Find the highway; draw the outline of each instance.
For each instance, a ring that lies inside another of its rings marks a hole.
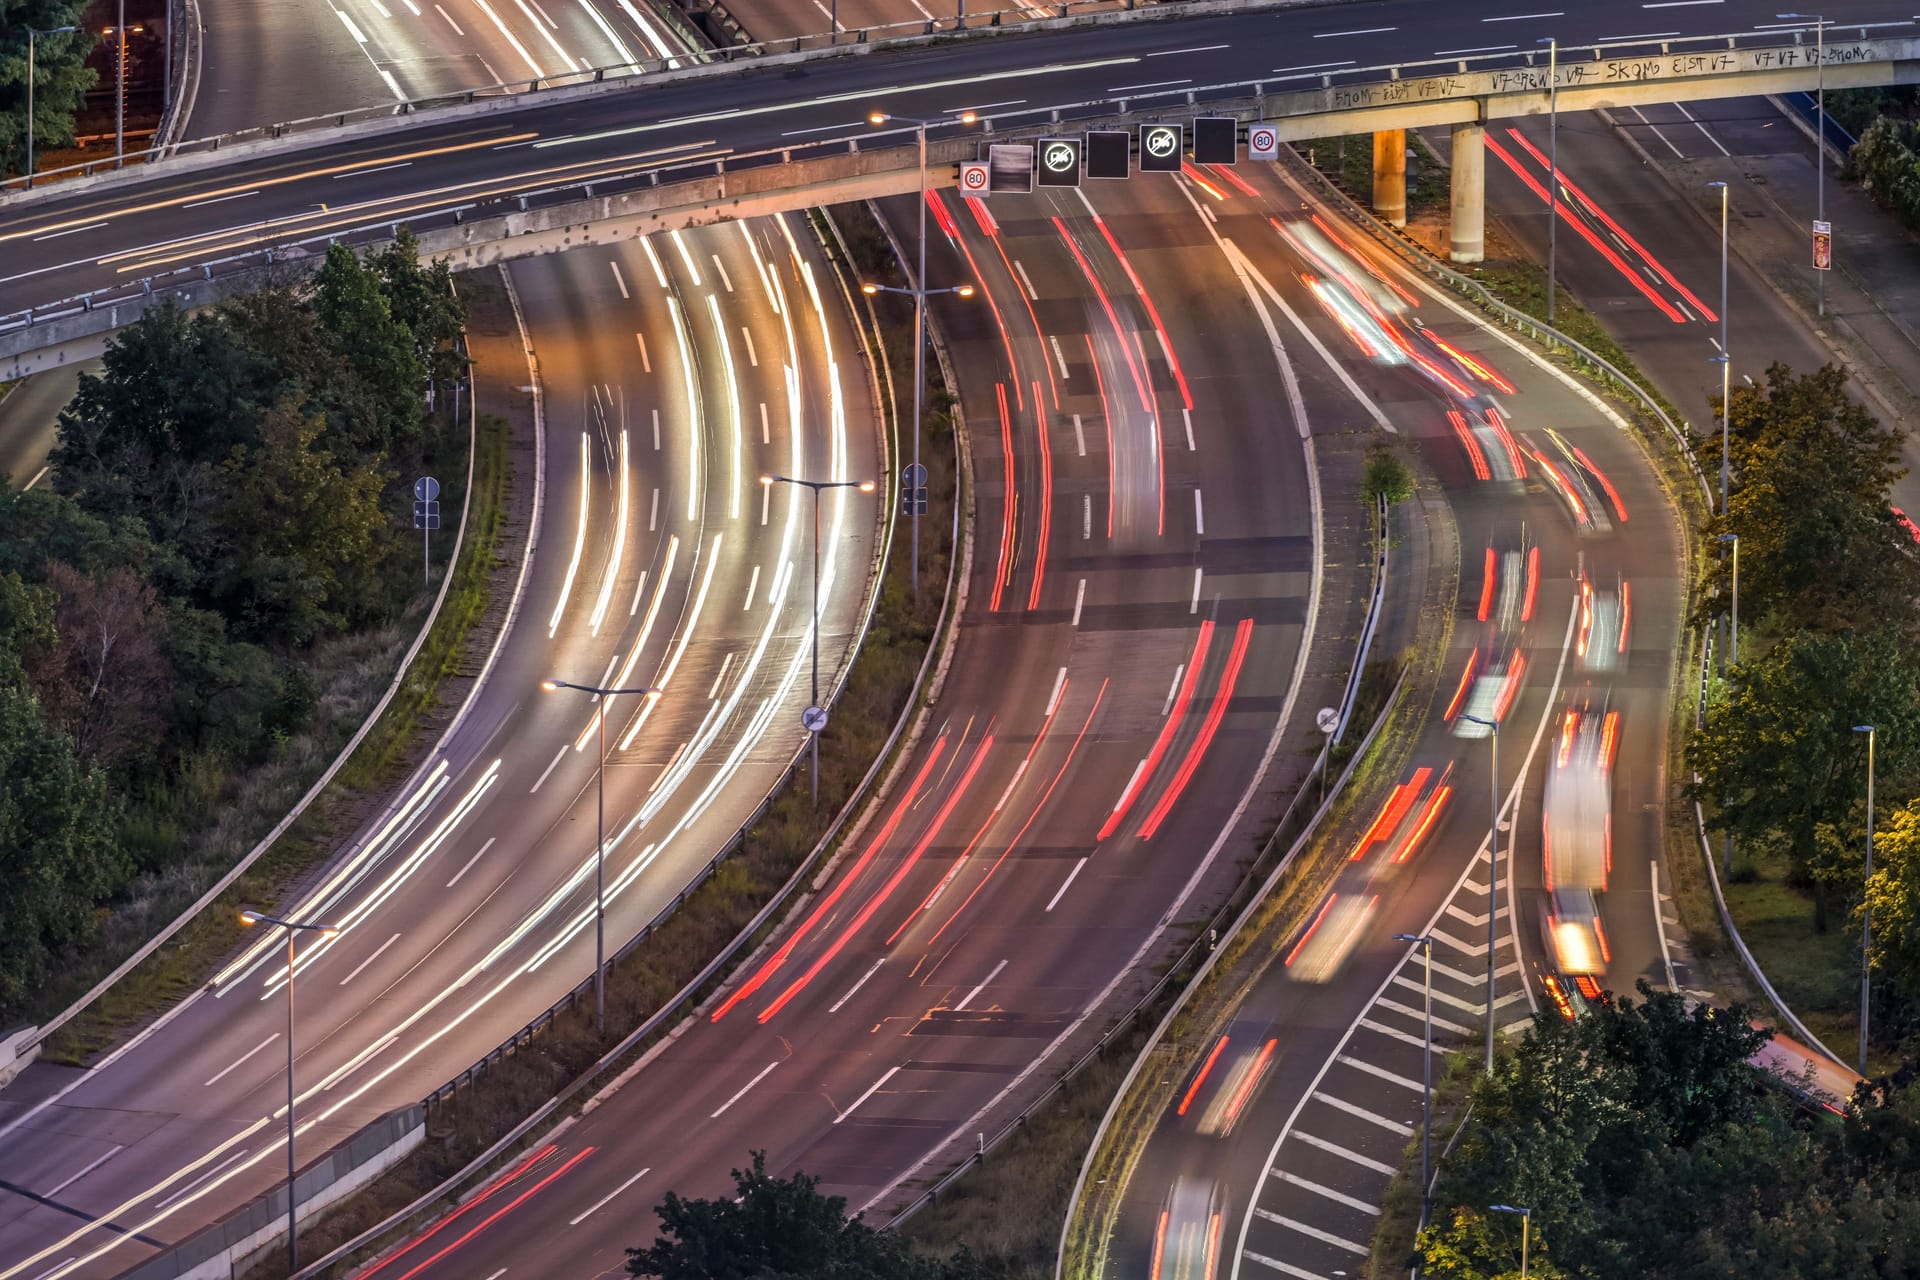
[[[310,1155],[457,1074],[590,972],[593,953],[594,707],[578,695],[542,694],[542,677],[663,687],[658,702],[615,698],[608,720],[608,936],[616,947],[668,903],[751,811],[803,739],[797,720],[807,698],[808,497],[756,484],[760,471],[871,478],[881,467],[868,388],[841,285],[802,224],[790,238],[776,225],[720,227],[646,246],[553,259],[517,278],[546,393],[544,483],[523,475],[520,500],[538,529],[513,621],[472,699],[423,771],[288,914],[343,924],[345,932],[301,955],[300,1059],[302,1148]],[[0,1276],[102,1275],[146,1256],[149,1247],[85,1224],[98,1215],[157,1240],[173,1240],[278,1181],[285,1146],[274,1116],[284,1084],[279,939],[263,937],[197,996],[89,1073],[34,1069],[0,1099],[9,1184],[34,1193],[0,1196]],[[825,501],[822,647],[827,682],[843,665],[864,604],[883,508],[872,496],[847,493]],[[487,372],[509,388],[526,380],[525,364]]]
[[[973,108],[1005,125],[1037,121],[1059,107],[1063,121],[1088,112],[1078,105],[1124,96],[1139,110],[1180,107],[1189,88],[1258,77],[1309,82],[1345,67],[1461,51],[1458,12],[1402,1],[1370,6],[1362,28],[1346,7],[1321,7],[1109,25],[953,43],[778,69],[686,73],[487,116],[460,107],[301,149],[289,159],[203,156],[0,200],[0,246],[50,245],[47,262],[12,260],[0,278],[0,312],[11,312],[274,244],[283,247],[406,219],[418,226],[440,226],[477,199],[600,178],[633,181],[651,171],[755,153],[807,156],[845,150],[850,135],[874,136],[864,119],[871,109],[934,118]],[[1585,18],[1556,32],[1563,43],[1645,36],[1650,49],[1669,36],[1780,26],[1766,5],[1738,0],[1725,5],[1661,10],[1656,30],[1619,32],[1612,17]],[[1520,59],[1547,20],[1483,2],[1493,63]],[[1888,0],[1862,0],[1856,22],[1911,24]],[[1270,51],[1279,40],[1312,52],[1279,67]]]
[[[1109,1263],[1112,1275],[1151,1275],[1158,1243],[1166,1275],[1178,1260],[1179,1218],[1164,1235],[1160,1217],[1181,1177],[1218,1186],[1218,1276],[1336,1276],[1366,1254],[1382,1193],[1420,1119],[1422,965],[1417,948],[1391,940],[1394,933],[1433,933],[1437,1038],[1472,1045],[1483,1034],[1488,956],[1489,739],[1460,736],[1481,692],[1456,676],[1515,645],[1526,662],[1502,722],[1499,786],[1505,818],[1495,905],[1498,1021],[1507,1025],[1531,1015],[1540,978],[1555,967],[1543,936],[1542,786],[1563,750],[1569,709],[1616,715],[1612,773],[1612,866],[1601,909],[1611,950],[1601,983],[1628,992],[1636,979],[1685,986],[1685,966],[1674,972],[1656,898],[1671,656],[1681,627],[1680,533],[1641,447],[1562,381],[1395,267],[1393,258],[1369,244],[1367,258],[1413,294],[1430,329],[1513,384],[1496,396],[1530,474],[1519,482],[1491,456],[1483,467],[1449,418],[1462,410],[1456,390],[1399,370],[1394,419],[1443,479],[1460,526],[1461,576],[1447,663],[1404,772],[1411,808],[1382,794],[1328,836],[1355,858],[1335,883],[1331,901],[1300,936],[1279,941],[1274,964],[1222,1025],[1201,1029],[1203,1066],[1181,1081],[1130,1184]],[[1575,574],[1583,570],[1599,590],[1626,581],[1632,610],[1623,648],[1583,641]],[[1585,472],[1583,521],[1547,467],[1570,479]],[[1516,597],[1511,573],[1538,549],[1538,583]],[[1366,365],[1347,347],[1356,375]]]

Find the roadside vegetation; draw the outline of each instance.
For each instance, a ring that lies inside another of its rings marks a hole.
[[[0,1029],[45,1016],[82,991],[195,897],[280,816],[357,726],[369,692],[385,685],[405,615],[422,607],[408,487],[419,470],[457,460],[463,484],[468,433],[451,425],[451,389],[464,364],[455,345],[463,315],[443,266],[422,267],[406,238],[365,261],[336,246],[310,287],[267,289],[194,316],[161,307],[114,338],[99,377],[85,376],[60,421],[50,486],[20,493],[0,485]],[[283,780],[263,812],[253,781],[264,774]]]
[[[1746,1007],[1719,1009],[1641,985],[1640,994],[1571,1021],[1544,1014],[1471,1090],[1472,1119],[1438,1173],[1433,1218],[1411,1258],[1431,1280],[1493,1280],[1520,1275],[1522,1235],[1526,1229],[1527,1275],[1545,1280],[1706,1280],[1735,1275],[1758,1280],[1910,1276],[1920,1264],[1920,1091],[1910,1070],[1863,1089],[1846,1117],[1798,1104],[1746,1061],[1770,1035],[1753,1027]]]
[[[1689,790],[1707,808],[1709,828],[1734,840],[1729,906],[1763,970],[1814,1032],[1836,1047],[1856,1039],[1860,912],[1870,893],[1875,903],[1873,1042],[1883,1066],[1911,1052],[1920,1008],[1920,935],[1912,907],[1920,898],[1912,835],[1920,781],[1920,547],[1887,495],[1901,474],[1902,428],[1884,426],[1846,395],[1844,372],[1831,366],[1802,376],[1776,364],[1762,384],[1734,391],[1730,421],[1731,489],[1727,515],[1710,517],[1700,529],[1704,546],[1728,534],[1739,538],[1739,660],[1714,687],[1704,727],[1689,743],[1686,758],[1701,780]],[[1733,561],[1729,554],[1708,559],[1700,621],[1732,611]],[[1888,832],[1870,884],[1865,877],[1868,765],[1868,725],[1874,726],[1875,825]],[[1718,471],[1718,432],[1695,441],[1701,467]]]
[[[27,88],[29,28],[44,33],[63,27],[83,26],[87,0],[0,0],[0,176],[18,176],[26,171],[27,135]],[[33,50],[35,64],[33,125],[36,150],[42,154],[35,169],[45,168],[44,153],[51,149],[70,147],[74,141],[74,119],[97,76],[84,62],[99,38],[85,29],[36,37]]]

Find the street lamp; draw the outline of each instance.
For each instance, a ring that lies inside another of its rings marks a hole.
[[[1433,938],[1429,935],[1395,933],[1394,940],[1420,945],[1425,963],[1424,998],[1423,1113],[1420,1186],[1421,1204],[1420,1224],[1424,1228],[1429,1214],[1432,1077],[1433,1040],[1432,1035],[1432,954]]]
[[[604,862],[604,774],[606,762],[605,727],[607,708],[604,700],[616,695],[636,695],[652,701],[659,697],[661,690],[654,688],[612,688],[580,684],[553,678],[541,681],[543,691],[572,690],[587,693],[603,702],[596,715],[599,756],[597,775],[596,905],[596,938],[595,993],[597,1032],[605,1035]]]
[[[1737,665],[1738,657],[1738,564],[1739,535],[1731,533],[1716,536],[1718,542],[1730,542],[1732,547],[1731,594],[1731,633],[1730,654],[1727,661]]]
[[[1869,1027],[1871,900],[1867,898],[1863,901],[1862,964],[1860,1004],[1859,1074],[1864,1077],[1867,1072],[1867,1058]],[[1871,883],[1874,836],[1874,770],[1876,729],[1871,725],[1857,725],[1852,728],[1855,733],[1866,733],[1868,741],[1867,836],[1863,883]]]
[[[1495,957],[1498,869],[1498,823],[1500,811],[1498,759],[1499,721],[1462,712],[1460,718],[1489,729],[1491,742],[1491,771],[1492,819],[1490,829],[1490,857],[1488,895],[1488,922],[1486,980],[1486,1020],[1485,1073],[1490,1076],[1493,1070],[1495,1023]]]
[[[1817,96],[1816,103],[1817,128],[1816,149],[1817,179],[1817,222],[1825,224],[1824,197],[1825,115],[1824,110],[1824,29],[1829,19],[1820,14],[1789,12],[1776,14],[1777,18],[1787,21],[1803,20],[1814,22],[1816,30]],[[1816,270],[1817,294],[1817,315],[1824,318],[1824,290],[1825,272]]]
[[[129,31],[136,33],[144,32],[143,25],[126,26],[124,18],[124,0],[119,0],[119,15],[116,25],[103,29],[103,34],[116,36],[118,52],[116,84],[115,146],[116,168],[123,164],[124,148],[124,115],[126,88],[126,67],[127,45],[126,37]]]
[[[760,477],[761,485],[769,487],[778,482],[806,487],[813,492],[813,571],[812,604],[810,624],[812,657],[810,700],[801,720],[810,735],[812,786],[812,803],[818,807],[818,750],[819,734],[827,723],[827,714],[820,704],[818,681],[820,499],[823,490],[853,488],[865,493],[874,492],[876,482],[847,480],[829,481],[810,480],[769,473]]]
[[[1547,304],[1547,322],[1550,329],[1555,324],[1557,282],[1557,37],[1542,37],[1535,42],[1547,44],[1549,51],[1549,94],[1550,104],[1549,149],[1550,178],[1549,185],[1549,273]]]
[[[1489,1206],[1490,1211],[1521,1215],[1523,1219],[1523,1238],[1522,1242],[1520,1280],[1527,1280],[1528,1272],[1528,1250],[1530,1235],[1530,1208],[1497,1204]]]
[[[924,385],[925,301],[930,291],[926,287],[927,224],[926,211],[929,195],[927,176],[927,129],[948,123],[971,124],[978,118],[974,112],[966,111],[950,118],[917,118],[876,111],[869,114],[869,123],[877,127],[896,122],[913,125],[917,134],[919,177],[919,213],[918,268],[913,289],[897,291],[911,293],[915,298],[912,447],[912,463],[919,475]],[[911,532],[910,595],[917,600],[919,536],[919,508],[917,502],[911,504]],[[963,297],[971,295],[971,285],[952,289]]]
[[[1721,196],[1720,247],[1721,301],[1720,312],[1721,322],[1720,351],[1712,360],[1722,366],[1722,434],[1723,454],[1720,478],[1721,514],[1724,519],[1728,510],[1730,465],[1729,456],[1730,412],[1730,352],[1728,331],[1728,183],[1721,181],[1708,182],[1709,188],[1719,188]]]
[[[336,936],[339,931],[330,925],[291,921],[244,908],[238,915],[244,926],[262,923],[278,926],[286,930],[287,950],[287,1045],[286,1064],[287,1106],[286,1139],[287,1143],[288,1249],[289,1275],[298,1269],[295,1187],[296,1163],[295,1157],[294,992],[295,935],[302,931],[319,933],[323,939]]]
[[[27,115],[25,179],[27,189],[31,189],[35,168],[35,136],[34,132],[36,61],[36,46],[38,37],[79,31],[78,26],[69,25],[42,30],[27,28],[29,42],[27,80]]]

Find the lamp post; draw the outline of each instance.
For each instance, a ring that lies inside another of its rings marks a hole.
[[[1825,15],[1799,12],[1777,13],[1779,19],[1788,21],[1801,20],[1814,22],[1816,31],[1817,91],[1816,106],[1817,221],[1825,223],[1824,198],[1825,114],[1824,109],[1824,29],[1828,21]],[[1816,270],[1817,296],[1817,315],[1824,317],[1824,291],[1825,272]]]
[[[596,1025],[599,1035],[605,1035],[604,861],[604,776],[606,761],[605,728],[607,709],[605,700],[617,695],[637,695],[652,701],[660,696],[660,689],[646,687],[632,688],[602,687],[549,678],[540,682],[543,691],[572,690],[587,693],[603,702],[597,713],[597,727],[599,760],[597,772],[597,827],[595,885],[596,956],[595,975]]]
[[[35,135],[34,131],[37,42],[38,37],[79,31],[78,26],[68,25],[42,30],[28,28],[27,116],[25,184],[27,189],[31,189],[35,168]]]
[[[1432,954],[1433,938],[1429,935],[1395,933],[1394,940],[1420,945],[1425,965],[1424,994],[1423,1116],[1421,1154],[1421,1179],[1420,1184],[1421,1206],[1420,1224],[1424,1228],[1429,1214],[1432,1075],[1433,1040],[1432,1035]]]
[[[1709,188],[1718,188],[1721,194],[1720,229],[1721,322],[1720,349],[1712,361],[1721,365],[1722,379],[1722,404],[1721,408],[1723,456],[1720,477],[1721,516],[1725,519],[1728,509],[1730,465],[1729,450],[1730,418],[1730,352],[1728,330],[1728,184],[1722,180],[1708,183]]]
[[[820,499],[822,491],[830,489],[854,488],[864,493],[872,493],[876,487],[875,482],[846,480],[828,481],[811,480],[775,474],[763,474],[759,479],[763,486],[784,483],[805,487],[813,492],[813,578],[810,626],[811,640],[811,679],[809,704],[802,717],[803,726],[809,731],[812,780],[812,803],[818,807],[818,751],[819,733],[825,728],[827,716],[820,704],[818,677]]]
[[[945,123],[973,124],[977,118],[973,111],[965,111],[949,119],[910,117],[875,111],[868,118],[875,127],[897,122],[913,125],[917,135],[919,178],[918,266],[913,290],[898,290],[915,296],[912,447],[912,462],[918,475],[924,394],[925,301],[930,291],[926,289],[927,217],[928,190],[927,175],[927,130]],[[911,531],[910,593],[916,600],[918,585],[919,515],[917,503],[912,506]]]
[[[1729,662],[1737,665],[1738,657],[1738,571],[1739,535],[1731,533],[1717,536],[1717,541],[1732,543],[1731,592],[1731,637]]]
[[[116,65],[115,130],[115,154],[116,168],[123,164],[124,150],[124,114],[126,90],[126,77],[127,35],[129,31],[139,33],[144,31],[144,26],[136,25],[130,28],[125,24],[124,11],[125,0],[119,0],[116,25],[104,29],[103,34],[116,36],[117,40],[118,59]]]
[[[1860,999],[1859,1074],[1864,1077],[1867,1072],[1869,1024],[1871,910],[1870,898],[1863,901],[1862,964]],[[1874,774],[1876,730],[1874,725],[1855,725],[1852,731],[1866,734],[1868,742],[1867,837],[1863,884],[1870,884],[1874,838]]]
[[[1498,1204],[1489,1206],[1490,1211],[1521,1215],[1523,1219],[1523,1238],[1522,1242],[1520,1280],[1527,1280],[1528,1272],[1528,1251],[1530,1239],[1530,1208]]]
[[[1463,712],[1459,718],[1488,728],[1491,739],[1491,780],[1492,814],[1489,839],[1490,857],[1488,892],[1486,987],[1485,1073],[1490,1076],[1493,1070],[1495,1027],[1495,959],[1498,871],[1498,824],[1500,811],[1498,759],[1499,722]]]
[[[1549,134],[1549,273],[1547,303],[1547,321],[1549,328],[1555,325],[1557,282],[1557,37],[1543,37],[1535,42],[1547,44],[1549,52],[1549,89],[1550,111]]]
[[[327,925],[282,919],[249,909],[239,912],[240,923],[247,926],[263,922],[286,930],[287,950],[287,1031],[286,1077],[287,1095],[287,1115],[286,1130],[288,1178],[287,1183],[288,1258],[289,1274],[297,1270],[297,1209],[294,1192],[296,1170],[295,1147],[294,1012],[294,989],[295,935],[300,932],[315,932],[326,938],[335,936],[339,930]]]

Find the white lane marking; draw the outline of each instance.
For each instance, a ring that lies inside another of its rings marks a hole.
[[[822,0],[814,0],[815,5],[824,17],[827,17],[835,31],[842,32],[846,30],[845,26],[834,20],[833,13]]]
[[[1388,1130],[1406,1136],[1411,1136],[1413,1129],[1411,1125],[1396,1121],[1323,1092],[1315,1092],[1311,1098],[1347,1113],[1368,1121]]]
[[[651,373],[650,357],[644,333],[636,331],[636,337],[644,372]],[[616,274],[618,274],[617,262],[615,266]],[[657,409],[655,413],[657,423]]]
[[[964,1011],[968,1006],[1004,969],[1009,961],[1003,958],[990,972],[987,977],[974,988],[960,1001],[954,1007],[955,1012]]]
[[[1302,1188],[1335,1202],[1377,1217],[1381,1212],[1378,1206],[1343,1193],[1324,1185],[1287,1172],[1277,1172],[1277,1176],[1283,1181]]]
[[[760,524],[764,528],[768,523],[768,519],[770,507],[770,497],[773,485],[761,485],[763,500]]]
[[[829,1009],[829,1013],[837,1013],[867,982],[874,975],[884,962],[884,956],[876,959],[873,964],[853,986]]]
[[[1422,1082],[1387,1070],[1348,1054],[1343,1053],[1335,1055],[1335,1061],[1386,1081],[1398,1084],[1417,1093],[1424,1091]]]
[[[1215,44],[1212,45],[1170,50],[1162,50],[1150,52],[1145,56],[1150,57],[1213,51],[1230,48],[1230,44]]]
[[[338,985],[342,986],[346,985],[355,977],[389,948],[402,935],[397,932],[352,970]]]
[[[259,193],[259,188],[182,205],[182,209],[193,209],[248,197]]]
[[[851,1115],[855,1110],[876,1093],[902,1068],[895,1066],[882,1075],[879,1080],[857,1099],[844,1111],[840,1112],[832,1123],[838,1125]]]
[[[498,837],[489,837],[461,868],[447,884],[446,888],[452,888],[478,860],[496,841]]]
[[[1063,665],[1057,671],[1055,683],[1050,694],[1046,709],[1045,716],[1049,717],[1053,715],[1065,683],[1068,669]]]
[[[1163,703],[1162,716],[1166,716],[1170,711],[1172,703],[1185,669],[1185,662],[1178,664],[1172,678],[1166,698]]]
[[[1463,941],[1444,931],[1436,928],[1432,932],[1432,937],[1437,941],[1468,955],[1475,956],[1485,955],[1488,950],[1488,944],[1484,942],[1475,943]]]
[[[1482,23],[1491,23],[1561,17],[1566,16],[1563,11],[1498,16],[1482,18]]]
[[[660,489],[656,486],[652,491],[649,521],[649,532],[657,532],[657,520],[659,507]]]
[[[770,444],[770,427],[767,407],[765,402],[759,402],[759,409],[762,431],[762,437],[763,445]]]
[[[741,329],[751,366],[758,368],[759,362],[751,333],[748,327],[743,325]]]
[[[1512,44],[1487,46],[1435,51],[1435,56],[1442,57],[1494,52],[1515,49],[1519,46]]]
[[[203,1184],[209,1181],[246,1156],[247,1152],[243,1149],[234,1152],[212,1168],[178,1189],[168,1198],[155,1202],[155,1209],[163,1209],[187,1196]]]
[[[1090,540],[1091,536],[1092,522],[1091,499],[1090,495],[1083,495],[1083,540]]]
[[[746,1084],[710,1115],[710,1119],[717,1118],[737,1102],[780,1064],[778,1059],[762,1069]]]
[[[1290,1230],[1364,1257],[1369,1251],[1367,1247],[1299,1221],[1264,1209],[1256,1208],[1255,1215]]]
[[[1417,1021],[1424,1021],[1425,1015],[1424,1010],[1400,1002],[1388,997],[1382,996],[1375,1002],[1380,1006],[1404,1014]],[[1434,1026],[1464,1037],[1473,1034],[1468,1028],[1435,1015],[1432,1020]]]
[[[1086,579],[1082,578],[1078,582],[1076,596],[1071,625],[1077,628],[1080,622],[1086,591]]]
[[[1391,1175],[1399,1172],[1398,1167],[1365,1156],[1330,1141],[1302,1132],[1296,1132],[1293,1136],[1306,1144],[1382,1174]],[[1273,1176],[1280,1176],[1276,1169]]]
[[[714,701],[721,686],[725,679],[736,656],[734,652],[729,652],[725,657],[721,668],[709,690],[708,698],[710,702]]]
[[[30,490],[50,471],[50,465],[41,468],[24,487],[23,491]]]
[[[48,1198],[52,1198],[68,1187],[99,1167],[125,1148],[124,1144],[116,1144],[103,1154],[52,1188],[41,1194]]]
[[[1357,1025],[1401,1041],[1417,1048],[1427,1047],[1424,1038],[1386,1025],[1370,1018],[1361,1018]],[[1434,1046],[1431,1052],[1444,1054],[1445,1050],[1438,1046]]]
[[[1311,1272],[1252,1250],[1245,1250],[1243,1256],[1283,1274],[1301,1280],[1328,1280],[1318,1273]]]
[[[1077,456],[1086,457],[1086,447],[1081,414],[1072,414],[1076,444]]]
[[[1197,535],[1204,536],[1205,531],[1204,524],[1204,515],[1201,489],[1197,488],[1194,492],[1194,499]]]
[[[734,288],[723,264],[716,253],[710,255],[716,270],[722,280],[727,292],[733,292]]]
[[[1680,36],[1680,32],[1674,31],[1663,32],[1635,33],[1600,36],[1595,43],[1630,42],[1653,40]]]
[[[567,752],[567,747],[563,744],[552,761],[542,773],[530,790],[529,794],[537,793],[541,786]]]
[[[1030,301],[1038,301],[1038,295],[1021,261],[1015,258],[1014,263],[1015,270],[1019,277]]]
[[[650,1172],[650,1168],[643,1168],[602,1199],[577,1216],[569,1220],[568,1226],[576,1226],[608,1203]],[[495,1273],[495,1278],[504,1273],[504,1269]]]
[[[280,1037],[277,1032],[268,1037],[246,1053],[242,1055],[231,1064],[205,1081],[203,1087],[210,1087],[247,1061],[252,1057],[265,1049]]]
[[[1183,408],[1182,412],[1186,438],[1190,452],[1197,452],[1197,447],[1194,439],[1191,411]]]
[[[1724,157],[1730,157],[1730,151],[1718,138],[1709,131],[1705,123],[1693,115],[1684,104],[1675,104],[1681,114],[1699,130],[1703,136],[1717,148]]]
[[[464,38],[465,33],[462,29],[440,4],[436,3],[434,7],[456,32],[456,34]]]
[[[1357,29],[1345,31],[1316,33],[1313,38],[1317,39],[1326,38],[1340,38],[1352,36],[1387,33],[1396,31],[1398,27],[1377,27],[1373,28]]]
[[[1193,614],[1197,613],[1198,606],[1203,580],[1203,569],[1197,567],[1194,572],[1193,588],[1189,612]]]
[[[1642,125],[1646,127],[1673,153],[1676,158],[1686,158],[1681,150],[1657,125],[1650,121],[1639,108],[1635,106],[1634,110]],[[1656,280],[1649,268],[1643,267],[1642,271],[1651,280]]]
[[[33,237],[31,238],[32,242],[41,242],[107,226],[109,222],[101,221]]]
[[[1064,895],[1088,860],[1088,856],[1084,855],[1076,862],[1074,867],[1046,906],[1045,911],[1051,912]]]
[[[653,446],[656,451],[661,450],[661,440],[660,417],[658,407],[651,410]]]
[[[637,615],[638,606],[642,598],[648,577],[648,571],[643,569],[636,584],[629,612],[630,617]]]
[[[1182,78],[1153,82],[1148,82],[1108,88],[1108,93],[1117,94],[1124,92],[1163,88],[1192,83],[1192,78]]]
[[[358,43],[364,46],[367,42],[367,37],[356,25],[348,14],[341,10],[336,9],[335,12],[346,27],[353,39]]]
[[[1723,0],[1650,0],[1640,6],[1644,9],[1657,9],[1711,5],[1723,3]]]
[[[508,1268],[502,1267],[497,1270],[488,1277],[487,1280],[498,1280],[507,1273]]]
[[[1069,380],[1070,375],[1059,340],[1057,335],[1048,335],[1054,353],[1061,377]]]
[[[753,566],[749,584],[743,606],[743,612],[751,609],[761,569],[759,564]]]
[[[1654,860],[1651,864],[1652,903],[1656,926],[1656,933],[1659,939],[1669,990],[1677,990],[1673,965],[1666,935],[1660,888],[1660,868],[1658,862]]]
[[[339,180],[349,178],[355,178],[371,174],[391,171],[411,166],[412,161],[403,161],[388,165],[365,169],[357,169],[351,172],[331,175],[331,180]]]
[[[1324,62],[1272,69],[1275,74],[1294,72],[1304,72],[1355,65],[1353,59]]]

